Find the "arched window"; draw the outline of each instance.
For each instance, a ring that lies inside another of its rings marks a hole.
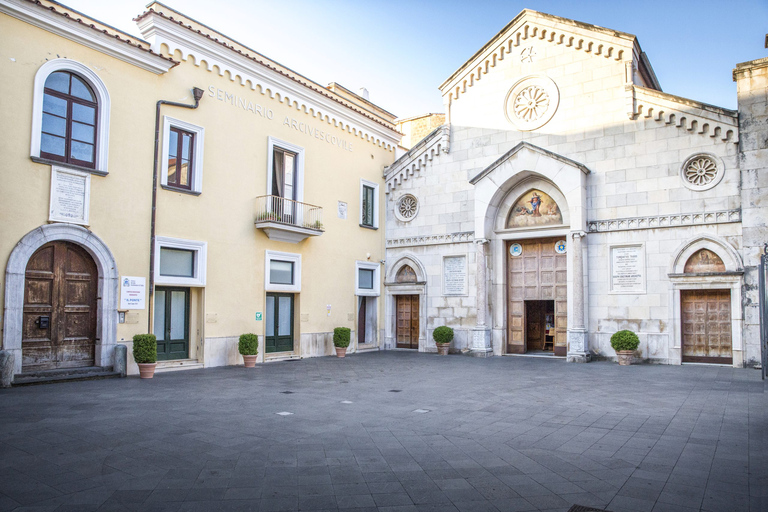
[[[41,158],[64,162],[90,168],[95,168],[96,158],[98,107],[97,98],[90,86],[76,74],[69,71],[57,71],[50,74],[45,82],[42,112],[42,122],[40,152]]]
[[[31,144],[31,156],[34,161],[84,170],[103,175],[107,174],[110,105],[109,93],[98,75],[87,66],[71,59],[59,58],[48,61],[39,68],[35,76]]]

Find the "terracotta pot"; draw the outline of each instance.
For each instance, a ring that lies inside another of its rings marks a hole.
[[[157,363],[138,363],[140,374],[140,378],[145,379],[149,379],[153,378]]]
[[[254,368],[256,363],[257,357],[257,355],[242,355],[244,362],[244,367],[249,368]]]
[[[630,350],[623,350],[621,351],[616,351],[618,361],[619,365],[631,365],[634,351]]]
[[[335,349],[337,357],[342,358],[344,358],[346,354],[347,347],[335,347]]]
[[[437,348],[439,356],[440,355],[448,355],[450,347],[450,343],[440,343],[442,344],[437,344]]]

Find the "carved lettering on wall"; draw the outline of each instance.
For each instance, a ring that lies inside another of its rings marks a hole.
[[[643,293],[645,290],[645,257],[642,245],[633,245],[631,246],[621,246],[611,247],[611,291],[621,293]]]
[[[50,200],[49,221],[73,223],[77,224],[88,225],[89,219],[90,174],[63,168],[52,166]]]
[[[467,277],[466,256],[449,256],[443,258],[443,279],[444,285],[443,287],[445,295],[467,295]]]

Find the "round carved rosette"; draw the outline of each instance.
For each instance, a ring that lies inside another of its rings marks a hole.
[[[509,91],[505,100],[505,114],[509,122],[522,131],[529,131],[537,129],[545,125],[556,113],[559,103],[559,91],[554,81],[548,77],[541,75],[532,75],[520,79]]]
[[[714,187],[722,180],[724,173],[724,167],[721,160],[714,155],[703,153],[690,156],[684,163],[680,171],[680,176],[683,183],[688,189],[699,191],[707,190]]]
[[[419,208],[419,203],[417,198],[410,194],[405,194],[398,199],[394,211],[397,218],[402,221],[405,222],[411,221],[417,215]]]

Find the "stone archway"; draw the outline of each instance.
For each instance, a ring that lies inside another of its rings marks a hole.
[[[92,232],[80,226],[60,223],[41,226],[24,236],[11,253],[6,270],[3,340],[3,348],[14,354],[14,374],[21,373],[22,367],[21,347],[24,299],[25,274],[29,259],[41,246],[54,241],[67,241],[79,245],[94,259],[98,273],[96,327],[95,365],[110,367],[113,363],[113,351],[116,341],[119,274],[115,260],[107,245]]]
[[[422,263],[413,254],[406,254],[400,256],[394,265],[390,266],[385,278],[385,294],[387,318],[386,317],[384,349],[390,349],[395,348],[397,343],[397,330],[398,300],[407,297],[413,298],[417,305],[418,311],[418,351],[424,352],[427,344],[426,325],[427,298],[426,271]]]

